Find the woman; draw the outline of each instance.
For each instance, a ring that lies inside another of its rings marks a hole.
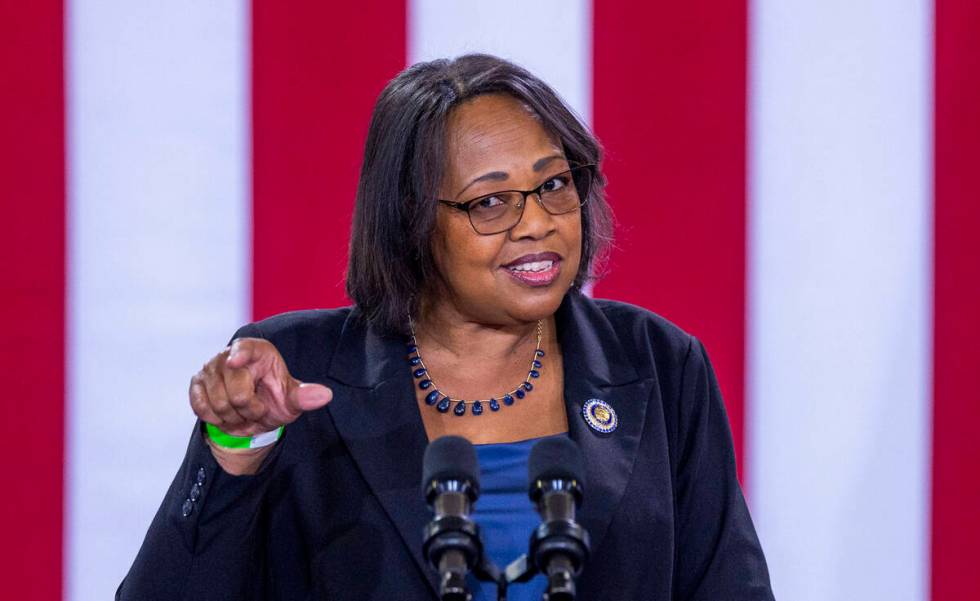
[[[436,577],[421,555],[421,529],[432,516],[419,491],[422,455],[428,441],[452,433],[478,444],[484,491],[475,508],[491,557],[503,564],[521,552],[537,519],[526,498],[524,463],[531,444],[547,436],[570,436],[584,452],[588,485],[579,518],[591,535],[593,553],[578,582],[581,599],[771,599],[765,561],[736,479],[731,438],[716,381],[700,342],[656,315],[622,303],[591,300],[581,293],[609,240],[609,211],[603,196],[599,144],[545,83],[506,61],[481,54],[415,65],[390,82],[377,102],[368,136],[353,223],[347,284],[354,308],[283,314],[239,329],[230,346],[210,360],[191,381],[190,402],[202,424],[117,598],[128,599],[434,598]],[[510,596],[540,597],[540,582]]]

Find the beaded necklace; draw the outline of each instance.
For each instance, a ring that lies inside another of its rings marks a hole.
[[[499,411],[500,403],[497,396],[488,399],[466,400],[453,398],[440,390],[425,365],[417,342],[413,321],[409,319],[411,339],[408,345],[408,361],[413,370],[413,376],[419,380],[418,387],[424,391],[431,389],[425,396],[426,404],[434,407],[441,413],[447,413],[452,405],[455,416],[462,416],[466,414],[468,404],[472,414],[478,416],[484,413],[483,403],[487,403],[491,411]],[[504,405],[513,405],[516,399],[522,399],[534,389],[531,380],[539,377],[542,364],[540,360],[545,354],[541,347],[543,323],[540,319],[537,323],[537,335],[536,346],[527,376],[517,387],[499,396]]]

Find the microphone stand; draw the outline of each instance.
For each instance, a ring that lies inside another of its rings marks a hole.
[[[497,588],[497,601],[506,601],[507,582],[501,570],[483,554],[483,546],[478,526],[471,518],[452,515],[440,515],[426,526],[424,533],[423,552],[426,557],[439,557],[439,566],[440,580],[439,593],[441,601],[469,601],[473,598],[466,587],[467,560],[473,561],[473,574],[479,581],[495,583]]]

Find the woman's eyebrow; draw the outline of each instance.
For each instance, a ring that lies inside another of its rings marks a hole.
[[[541,171],[545,167],[550,163],[555,160],[565,160],[565,156],[558,154],[554,155],[551,155],[537,160],[532,167],[535,172]]]
[[[506,181],[509,177],[509,173],[501,171],[494,171],[483,174],[472,180],[457,193],[456,198],[469,188],[475,184],[484,181]],[[563,160],[566,158],[560,154],[556,154],[538,159],[531,167],[535,172],[539,172],[554,160]]]
[[[495,171],[486,173],[472,180],[458,192],[456,196],[457,198],[470,187],[477,183],[484,181],[504,181],[509,178],[509,174],[501,171]]]

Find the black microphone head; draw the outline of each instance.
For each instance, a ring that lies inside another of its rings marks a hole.
[[[467,439],[457,436],[445,436],[432,441],[426,448],[423,460],[423,467],[422,490],[427,499],[432,491],[433,483],[454,480],[469,483],[469,492],[472,501],[479,495],[479,465],[475,449]]]
[[[566,436],[558,436],[544,439],[535,444],[530,453],[528,461],[528,484],[533,496],[537,481],[561,480],[569,482],[576,482],[580,495],[585,487],[585,473],[583,456],[577,444]]]

